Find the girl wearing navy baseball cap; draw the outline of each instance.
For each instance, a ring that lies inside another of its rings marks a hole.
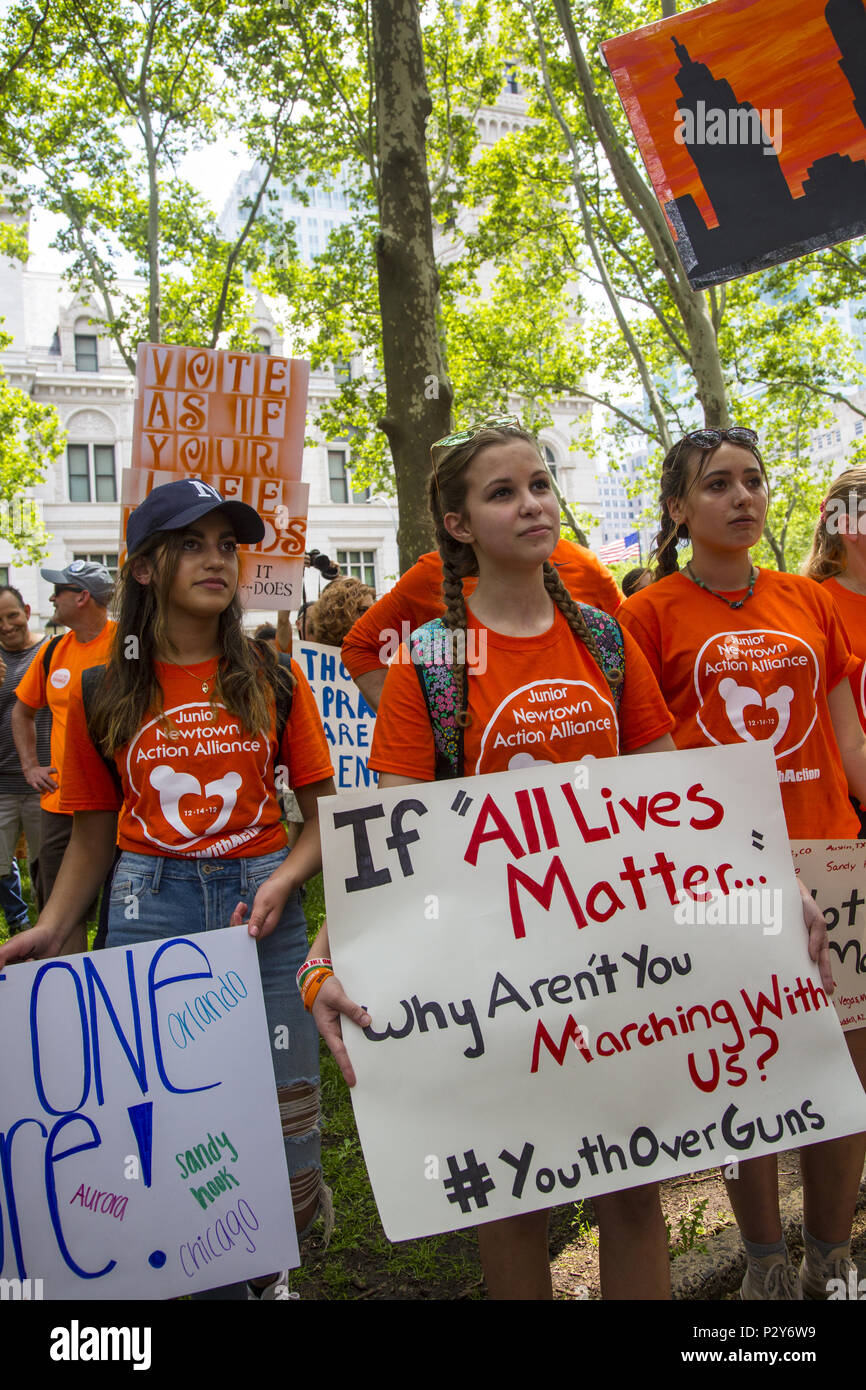
[[[272,1052],[298,1234],[312,1223],[323,1201],[318,1126],[318,1046],[315,1026],[301,1003],[294,977],[306,954],[306,926],[298,889],[321,867],[317,798],[334,791],[328,748],[310,688],[296,663],[280,662],[268,645],[245,637],[238,593],[238,544],[259,542],[266,529],[256,512],[244,503],[226,500],[200,479],[185,479],[155,488],[129,518],[126,535],[128,556],[120,578],[117,631],[107,666],[94,668],[71,697],[62,783],[63,809],[75,815],[72,837],[57,883],[35,927],[0,948],[1,963],[60,954],[67,931],[96,893],[110,866],[117,833],[120,855],[114,875],[108,921],[109,948],[243,923],[257,941],[270,1038],[283,1044]],[[289,855],[275,787],[277,768],[293,788],[305,818],[302,834]],[[289,1299],[287,1273],[248,1287],[250,1298]]]

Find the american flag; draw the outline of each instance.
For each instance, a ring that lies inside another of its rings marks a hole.
[[[640,538],[638,532],[633,532],[623,538],[614,541],[600,547],[597,552],[599,559],[606,563],[620,562],[630,560],[640,561]]]

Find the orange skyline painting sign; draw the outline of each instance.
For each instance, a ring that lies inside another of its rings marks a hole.
[[[866,233],[866,0],[718,0],[711,4],[672,17],[602,44],[603,52],[692,286],[700,289]]]

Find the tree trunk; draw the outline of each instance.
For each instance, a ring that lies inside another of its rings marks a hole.
[[[451,432],[452,387],[447,377],[438,325],[438,277],[433,252],[431,203],[426,160],[425,125],[432,106],[426,86],[418,8],[414,0],[372,0],[372,43],[375,83],[379,174],[377,186],[380,228],[376,244],[387,414],[377,423],[387,436],[394,463],[400,521],[398,532],[400,563],[403,572],[435,543],[425,498],[431,442]]]

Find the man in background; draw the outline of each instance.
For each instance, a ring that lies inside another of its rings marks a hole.
[[[0,588],[0,903],[10,935],[30,926],[28,908],[24,899],[16,852],[20,834],[24,832],[32,881],[39,853],[41,836],[40,797],[24,776],[13,739],[11,726],[16,688],[43,645],[42,638],[34,636],[30,628],[30,609],[17,589],[6,584]],[[47,709],[38,713],[35,720],[35,732],[40,762],[49,762],[50,716]]]
[[[72,816],[60,813],[60,777],[63,761],[69,691],[78,685],[82,671],[107,661],[116,624],[108,619],[107,607],[113,592],[113,581],[105,565],[76,559],[62,571],[41,570],[42,577],[53,583],[54,621],[70,630],[51,642],[41,657],[31,665],[16,689],[17,702],[12,715],[12,731],[25,779],[41,796],[41,844],[34,888],[40,912],[50,896],[72,829]],[[50,765],[41,764],[38,754],[35,722],[38,711],[47,706],[52,715]],[[86,920],[73,925],[63,947],[63,954],[85,951],[87,944]],[[91,916],[93,904],[84,917]]]

